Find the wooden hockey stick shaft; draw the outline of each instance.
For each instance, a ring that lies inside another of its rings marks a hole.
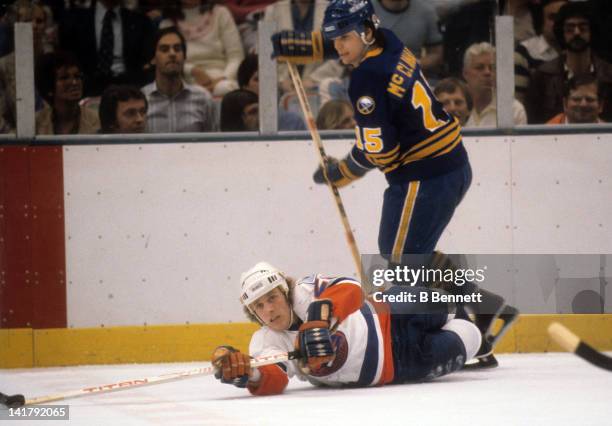
[[[548,330],[549,335],[566,351],[574,353],[588,362],[606,370],[612,371],[612,358],[603,354],[581,340],[577,335],[561,324],[557,322],[554,322],[549,325]]]
[[[80,389],[56,394],[33,398],[26,398],[22,395],[14,395],[10,396],[0,393],[0,403],[8,407],[13,408],[25,405],[43,404],[45,403],[99,394],[131,389],[146,386],[171,382],[191,378],[210,375],[214,374],[215,370],[213,366],[203,367],[156,376],[135,379],[95,386],[87,387]],[[251,361],[251,366],[256,367],[268,365],[295,359],[299,357],[297,351],[277,355],[257,358]]]
[[[334,183],[329,180],[326,172],[329,161],[323,146],[316,124],[313,114],[310,108],[301,78],[294,64],[287,62],[288,67],[291,78],[312,139],[316,146],[324,176],[328,186],[333,196],[345,233],[346,240],[352,256],[366,294],[370,293],[370,287],[369,282],[364,275],[361,265],[361,257],[341,198],[338,190]]]

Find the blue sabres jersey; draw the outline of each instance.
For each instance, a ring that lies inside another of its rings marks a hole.
[[[390,30],[383,30],[385,38],[385,47],[370,50],[361,64],[352,71],[349,94],[355,112],[356,128],[356,142],[351,152],[354,160],[365,168],[379,168],[386,176],[389,183],[397,183],[424,179],[448,173],[468,163],[467,154],[462,143],[460,125],[456,118],[445,111],[442,105],[435,97],[422,73],[417,59],[409,49],[405,48]]]

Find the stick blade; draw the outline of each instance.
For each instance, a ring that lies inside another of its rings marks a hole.
[[[548,330],[549,335],[553,338],[554,341],[567,351],[574,353],[580,342],[579,336],[577,336],[567,328],[558,322],[554,322],[549,325]]]
[[[22,406],[25,405],[25,398],[23,395],[19,394],[14,395],[10,396],[6,395],[7,394],[0,393],[0,403],[8,408],[17,408]]]
[[[566,350],[575,354],[590,363],[605,370],[612,371],[612,358],[611,358],[600,352],[581,340],[577,335],[564,326],[557,322],[552,322],[548,328],[548,332],[553,339],[555,341]]]

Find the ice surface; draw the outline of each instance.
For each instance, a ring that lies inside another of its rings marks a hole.
[[[70,404],[70,425],[284,425],[334,426],[349,425],[565,425],[612,425],[612,373],[597,368],[570,354],[515,354],[498,356],[501,366],[492,370],[460,372],[426,383],[355,389],[320,389],[294,379],[283,395],[268,397],[253,397],[245,390],[221,384],[210,376],[58,402],[53,404]],[[0,370],[0,391],[8,394],[23,393],[27,398],[59,393],[91,386],[169,373],[206,365],[206,363],[123,365]],[[19,425],[42,425],[42,421],[19,421]]]

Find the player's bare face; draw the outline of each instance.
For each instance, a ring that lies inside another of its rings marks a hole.
[[[348,65],[352,65],[353,67],[357,67],[361,61],[365,52],[366,47],[357,32],[352,31],[333,39],[334,46],[343,64]]]
[[[258,317],[269,327],[274,330],[279,331],[287,330],[291,324],[291,309],[287,300],[283,292],[279,289],[275,288],[258,299],[251,305],[252,308]]]

